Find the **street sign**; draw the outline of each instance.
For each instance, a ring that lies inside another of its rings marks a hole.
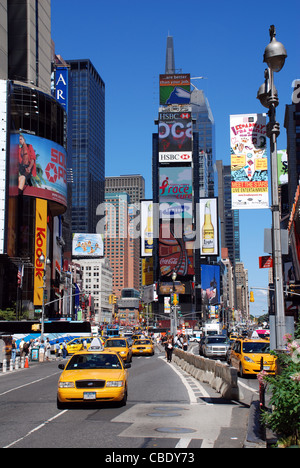
[[[259,257],[259,267],[260,269],[267,268],[272,268],[273,266],[273,258],[270,256],[261,256],[263,257]]]

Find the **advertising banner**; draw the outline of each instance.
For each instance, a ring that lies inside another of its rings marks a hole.
[[[149,200],[141,201],[141,257],[143,258],[148,257],[152,257],[153,253],[153,236],[154,238],[153,231],[153,202]]]
[[[289,183],[288,182],[288,163],[287,150],[279,150],[277,151],[278,163],[278,186]]]
[[[193,188],[192,177],[192,167],[165,167],[159,169],[159,201],[162,203],[173,203],[187,201],[192,201]]]
[[[219,256],[219,244],[218,221],[218,207],[217,198],[203,198],[199,200],[199,210],[198,214],[200,222],[199,226],[200,244],[200,256]]]
[[[176,237],[174,225],[167,223],[165,227],[163,222],[160,226],[159,249],[159,260],[161,277],[171,277],[173,272],[176,271],[178,277],[192,276],[195,274],[194,267],[194,237],[191,236],[192,230],[192,226],[186,227],[186,225],[181,237]]]
[[[34,284],[34,306],[42,306],[43,300],[43,282],[45,264],[41,263],[39,259],[42,253],[46,259],[47,251],[47,201],[40,199],[36,199],[36,205],[35,228],[35,243]]]
[[[159,162],[168,164],[179,163],[192,163],[192,138],[193,134],[192,123],[192,116],[191,111],[181,111],[177,112],[159,112]]]
[[[55,96],[61,105],[65,108],[66,112],[68,112],[68,68],[66,67],[58,67],[55,72]]]
[[[104,256],[104,249],[103,238],[101,234],[95,234],[77,233],[73,235],[72,246],[72,257],[83,257],[98,258]]]
[[[18,162],[19,168],[18,187],[20,192],[27,196],[32,196],[38,198],[43,198],[67,206],[67,191],[66,168],[66,152],[63,147],[49,140],[26,133],[20,133],[18,145]],[[13,146],[10,153],[14,154],[16,150]]]
[[[232,194],[232,209],[260,209],[269,208],[268,179],[267,140],[266,135],[266,114],[245,114],[243,115],[230,115],[231,162]]]
[[[169,74],[165,75],[160,75],[160,105],[179,104],[189,104],[191,95],[190,90],[190,74]]]
[[[220,266],[214,265],[201,265],[201,278],[202,300],[204,305],[210,306],[214,306],[220,303]]]

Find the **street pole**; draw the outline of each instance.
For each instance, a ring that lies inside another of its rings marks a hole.
[[[270,83],[270,91],[271,95],[269,99],[269,122],[267,126],[267,135],[270,140],[271,173],[272,187],[272,230],[274,273],[275,304],[276,338],[275,342],[277,349],[284,349],[284,342],[283,338],[285,334],[285,313],[284,290],[281,239],[280,214],[279,204],[278,181],[277,148],[277,138],[280,132],[279,125],[276,121],[276,112],[275,108],[276,104],[276,98],[274,90],[273,76],[274,76],[273,72],[269,67]]]
[[[271,175],[272,195],[272,239],[273,269],[275,296],[275,339],[274,341],[276,349],[284,349],[285,319],[284,286],[283,280],[282,259],[281,239],[280,216],[278,186],[277,149],[277,138],[280,133],[280,127],[278,122],[276,122],[276,107],[279,103],[277,92],[274,85],[274,72],[279,72],[284,65],[287,54],[283,45],[276,40],[276,31],[273,24],[269,29],[270,35],[270,42],[266,48],[264,54],[264,61],[268,66],[265,72],[265,84],[260,87],[257,97],[263,106],[269,109],[268,115],[269,119],[267,126],[267,136],[270,140]]]

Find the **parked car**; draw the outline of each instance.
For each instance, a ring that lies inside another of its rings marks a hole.
[[[212,359],[217,358],[226,360],[227,352],[230,346],[230,343],[226,336],[216,335],[214,336],[209,336],[205,337],[202,343],[201,348],[201,354],[206,357]]]

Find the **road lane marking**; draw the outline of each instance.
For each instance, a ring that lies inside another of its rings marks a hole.
[[[44,427],[67,412],[68,412],[68,410],[64,410],[62,411],[53,417],[49,419],[40,425],[30,431],[24,436],[15,441],[8,445],[2,448],[5,448],[3,449],[9,448],[24,440],[24,439],[28,437],[35,432],[36,432]]]
[[[20,386],[18,387],[13,388],[7,391],[0,394],[0,397],[10,393],[12,392],[20,389],[40,382],[56,375],[60,374],[60,372],[56,372],[55,374],[52,374],[43,378],[36,380]]]

